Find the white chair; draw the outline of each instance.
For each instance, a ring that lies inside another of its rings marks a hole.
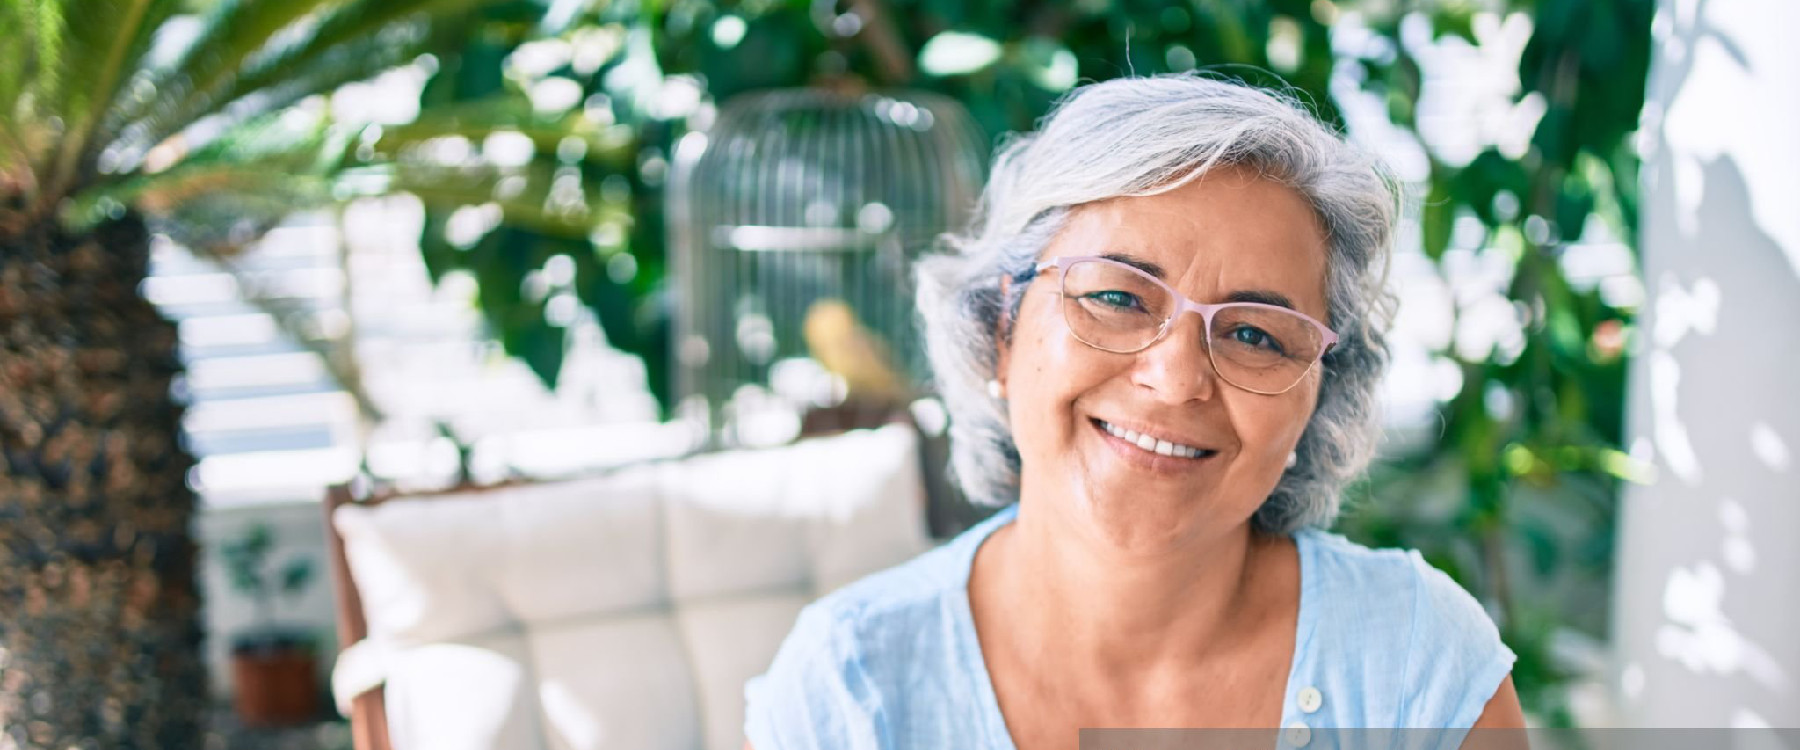
[[[929,547],[916,432],[908,425],[892,425],[765,450],[719,453],[627,469],[599,478],[358,504],[337,490],[327,509],[339,582],[340,639],[348,645],[333,671],[333,686],[340,708],[351,717],[358,750],[697,750],[738,750],[743,746],[743,682],[765,669],[804,604],[844,583],[905,560]]]

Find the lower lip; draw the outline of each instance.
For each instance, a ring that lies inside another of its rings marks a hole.
[[[1132,465],[1156,472],[1167,473],[1177,473],[1189,471],[1208,465],[1210,459],[1217,456],[1217,451],[1204,452],[1197,458],[1167,456],[1142,449],[1133,443],[1111,434],[1091,418],[1089,424],[1108,446],[1124,460]]]

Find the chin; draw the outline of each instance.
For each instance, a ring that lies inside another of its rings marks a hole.
[[[1174,547],[1191,538],[1208,525],[1210,492],[1164,486],[1159,482],[1131,482],[1115,476],[1106,480],[1091,477],[1083,484],[1084,489],[1070,498],[1075,504],[1073,519],[1097,539],[1120,551],[1152,553]]]
[[[1094,537],[1125,553],[1154,553],[1215,536],[1229,535],[1240,526],[1246,526],[1261,502],[1235,496],[1220,486],[1232,456],[1219,457],[1218,473],[1205,472],[1200,476],[1172,476],[1120,467],[1115,463],[1087,464],[1084,476],[1072,479],[1071,486],[1081,488],[1068,498],[1074,502],[1072,520],[1087,528]]]

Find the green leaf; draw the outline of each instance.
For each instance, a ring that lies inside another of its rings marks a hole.
[[[1493,148],[1479,154],[1467,165],[1455,173],[1455,184],[1450,187],[1454,197],[1468,208],[1489,227],[1496,227],[1517,219],[1499,214],[1496,207],[1496,201],[1502,193],[1510,194],[1516,205],[1521,204],[1530,193],[1530,180],[1521,164],[1506,158]],[[1522,215],[1524,207],[1520,205],[1517,214]]]
[[[89,226],[105,218],[111,205],[132,205],[152,215],[172,216],[182,212],[190,202],[222,198],[244,205],[246,197],[263,196],[280,201],[271,220],[296,210],[325,204],[331,200],[329,167],[345,147],[345,134],[322,123],[305,124],[289,118],[268,117],[237,127],[162,172],[147,174],[140,171],[120,181],[100,184],[74,195],[64,210],[64,218],[77,226]]]
[[[1535,518],[1523,518],[1515,521],[1517,537],[1522,541],[1532,563],[1532,569],[1539,576],[1550,576],[1558,569],[1562,560],[1561,543],[1559,536],[1553,528],[1543,521]]]
[[[138,127],[133,143],[143,148],[159,142],[200,118],[215,112],[236,101],[249,101],[250,105],[233,108],[232,120],[241,121],[280,111],[310,96],[334,91],[346,84],[369,79],[413,58],[424,46],[423,35],[392,38],[379,36],[362,39],[333,48],[330,52],[284,71],[284,76],[259,90],[248,92],[236,99],[205,97],[169,100],[155,105]]]
[[[423,111],[413,122],[383,128],[373,145],[373,157],[405,157],[406,151],[438,138],[459,137],[476,144],[497,133],[517,133],[531,139],[535,154],[546,160],[555,155],[562,144],[569,139],[579,139],[584,146],[582,161],[602,165],[616,172],[632,169],[639,145],[636,132],[627,127],[618,126],[603,128],[579,111],[562,116],[546,117],[533,111],[529,102],[518,96],[502,96],[488,99],[438,105]]]
[[[229,573],[233,588],[239,592],[251,596],[258,596],[262,594],[264,582],[254,571],[248,569],[234,568]]]
[[[447,213],[442,211],[429,211],[426,215],[419,239],[422,258],[430,280],[435,285],[441,282],[445,275],[450,271],[460,267],[457,258],[459,250],[448,240],[447,233],[449,222]]]
[[[522,176],[527,182],[520,195],[508,198],[497,196],[501,181],[512,175],[493,173],[471,175],[454,170],[440,170],[409,168],[394,175],[388,187],[391,191],[409,193],[420,199],[431,210],[446,211],[465,206],[492,204],[500,207],[505,225],[563,237],[584,237],[598,224],[621,213],[621,209],[601,203],[598,198],[590,195],[585,203],[567,207],[550,207],[547,203],[551,180],[541,176]]]
[[[0,104],[0,145],[0,176],[11,170],[32,168],[40,157],[39,148],[51,139],[35,138],[27,131],[39,129],[31,126],[57,114],[54,107],[63,77],[61,68],[65,29],[62,16],[62,3],[49,0],[9,0],[0,4],[0,29],[8,29],[8,39],[0,47]]]
[[[344,69],[346,60],[374,57],[371,65],[368,60],[359,68],[376,72],[411,59],[427,47],[426,23],[435,18],[463,11],[485,0],[361,0],[340,6],[319,23],[315,31],[305,36],[302,42],[264,54],[238,74],[222,92],[208,97],[199,111],[210,112],[257,92],[287,87],[297,71],[317,71],[323,69]],[[327,91],[341,85],[329,83],[344,77],[313,74],[323,82],[312,90]],[[193,114],[182,114],[177,119],[192,119]]]
[[[151,120],[149,142],[154,143],[199,117],[256,54],[264,51],[277,34],[313,14],[342,6],[346,0],[284,0],[280,2],[253,0],[221,0],[205,18],[199,36],[174,65],[164,71],[152,81],[157,94],[155,103],[164,112]],[[129,119],[135,119],[140,110],[130,109],[123,114]]]
[[[1476,9],[1466,2],[1452,0],[1433,7],[1431,11],[1432,28],[1435,37],[1440,39],[1447,36],[1460,38],[1475,46],[1479,43],[1473,31],[1473,25]]]
[[[239,541],[246,557],[252,559],[260,559],[268,553],[273,545],[273,530],[265,523],[255,523],[248,527]]]
[[[1596,198],[1593,189],[1579,172],[1574,172],[1563,180],[1558,192],[1555,219],[1559,232],[1559,239],[1563,242],[1574,242],[1580,239],[1588,217],[1595,210]]]
[[[281,590],[290,596],[300,593],[311,581],[314,569],[310,559],[296,559],[289,562],[282,571],[281,578]]]
[[[1457,209],[1459,204],[1451,193],[1449,180],[1435,167],[1429,181],[1429,192],[1421,208],[1421,226],[1424,252],[1433,260],[1441,259],[1452,238]]]
[[[67,134],[59,149],[56,185],[67,185],[75,178],[74,171],[106,137],[99,129],[114,104],[117,93],[147,50],[155,32],[180,5],[174,0],[83,0],[77,4],[83,17],[69,19],[68,55],[58,73],[79,84],[66,87],[58,110],[67,123]]]
[[[1246,13],[1224,0],[1197,0],[1195,4],[1197,12],[1196,25],[1197,30],[1210,33],[1210,45],[1203,45],[1214,53],[1200,56],[1203,63],[1227,63],[1260,66],[1267,66],[1266,51],[1250,31],[1252,25],[1245,18]],[[1266,33],[1267,25],[1266,20],[1260,26]]]

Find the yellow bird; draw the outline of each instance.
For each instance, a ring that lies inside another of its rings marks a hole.
[[[809,307],[803,325],[803,336],[811,356],[827,370],[843,378],[847,388],[847,400],[891,404],[904,402],[911,390],[906,378],[899,373],[888,346],[881,336],[859,323],[851,306],[839,298],[820,299]]]

